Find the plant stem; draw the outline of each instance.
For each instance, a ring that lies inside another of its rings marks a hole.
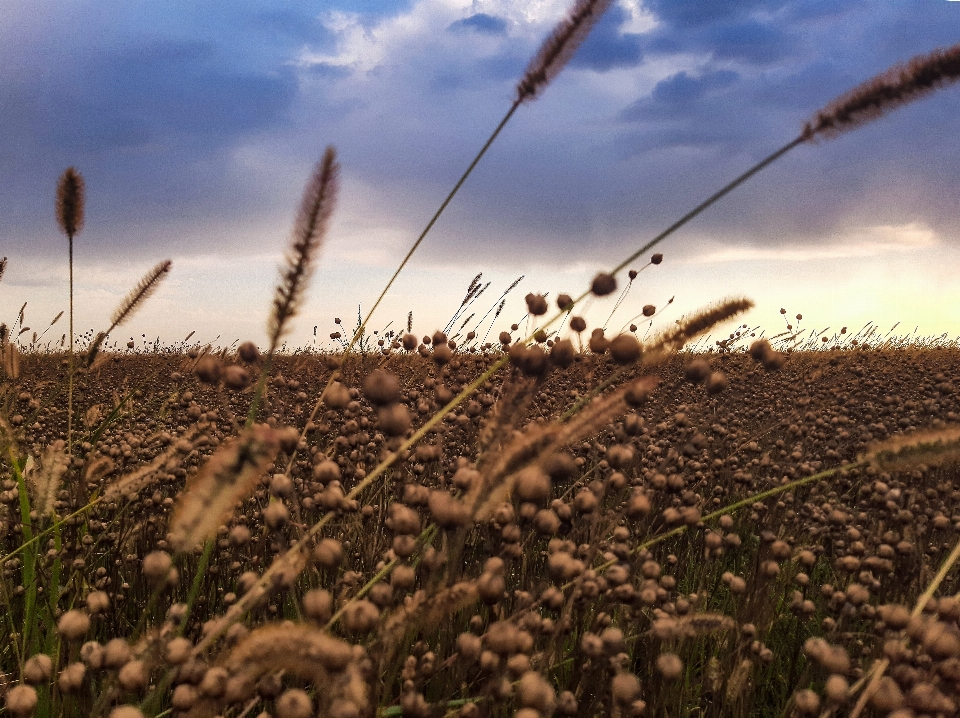
[[[73,413],[72,409],[73,399],[74,364],[74,312],[73,301],[74,297],[73,264],[73,234],[68,234],[69,254],[69,321],[70,343],[68,355],[68,394],[67,427],[67,454],[72,458],[72,433]]]

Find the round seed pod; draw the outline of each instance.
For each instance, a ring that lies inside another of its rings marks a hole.
[[[660,253],[655,253],[651,258],[650,263],[655,265],[659,265],[663,259],[663,255]]]
[[[471,512],[469,507],[443,490],[436,490],[431,492],[428,505],[434,520],[441,528],[448,529],[468,525],[471,521]]]
[[[641,688],[639,679],[633,673],[620,673],[611,680],[611,693],[616,703],[623,705],[630,704],[639,697]]]
[[[249,382],[249,374],[245,368],[237,364],[229,365],[224,371],[223,376],[224,385],[229,389],[238,390],[245,388]]]
[[[219,360],[215,357],[208,354],[199,359],[194,369],[194,372],[200,381],[204,383],[213,385],[219,382],[221,374],[221,366]]]
[[[142,570],[144,575],[149,582],[154,585],[158,585],[167,581],[171,573],[172,565],[172,559],[169,553],[162,551],[155,551],[150,553],[143,559]]]
[[[583,317],[575,316],[570,319],[569,327],[575,332],[580,333],[584,331],[587,327],[586,321]]]
[[[121,705],[112,709],[109,715],[109,718],[144,718],[144,715],[140,709],[132,705]]]
[[[683,661],[674,653],[665,653],[658,657],[656,663],[656,667],[658,671],[666,681],[677,681],[683,674]]]
[[[416,349],[419,342],[416,336],[410,333],[403,334],[402,343],[403,348],[407,351],[413,351]]]
[[[345,408],[351,400],[348,389],[341,382],[333,381],[326,390],[323,396],[323,400],[325,405],[334,410],[340,410]]]
[[[405,404],[398,403],[379,408],[377,414],[379,427],[387,435],[392,437],[403,436],[410,429],[412,421],[409,410]]]
[[[376,369],[365,379],[363,386],[363,392],[368,401],[375,406],[384,406],[392,404],[398,401],[400,396],[400,386],[398,377],[391,372],[381,369]]]
[[[32,686],[24,685],[18,685],[8,691],[5,697],[5,705],[8,711],[17,716],[26,716],[30,715],[35,711],[38,701],[38,697],[36,691]]]
[[[608,349],[610,342],[604,336],[603,329],[598,327],[593,330],[589,342],[589,347],[592,352],[598,355],[604,354]]]
[[[687,364],[684,370],[685,378],[693,383],[700,383],[706,380],[710,374],[711,370],[709,362],[704,359],[696,359]]]
[[[318,543],[313,552],[313,558],[316,563],[324,568],[330,569],[338,567],[343,559],[343,552],[342,545],[338,540],[331,538],[324,538]]]
[[[515,482],[515,493],[521,501],[535,503],[543,503],[550,497],[551,485],[550,477],[541,469],[535,466],[531,466],[522,470],[517,476]]]
[[[333,481],[339,481],[341,477],[341,470],[338,464],[332,460],[324,458],[313,467],[313,476],[314,480],[326,486]]]
[[[447,342],[438,346],[435,346],[432,355],[434,362],[439,366],[444,366],[452,360],[453,356],[453,351]]]
[[[818,695],[811,689],[803,689],[794,693],[794,704],[798,712],[805,715],[810,715],[818,713],[820,709],[820,700]]]
[[[86,602],[87,610],[92,614],[96,614],[101,613],[109,607],[110,602],[108,594],[103,591],[93,591],[86,597]]]
[[[726,389],[728,385],[728,381],[726,376],[723,372],[718,371],[712,372],[706,381],[705,388],[708,395],[715,395],[720,393]]]
[[[656,312],[656,306],[649,304],[643,306],[642,312],[644,317],[652,317]]]
[[[89,630],[90,626],[90,619],[88,615],[81,611],[76,609],[72,609],[64,613],[60,618],[57,625],[58,631],[63,638],[67,640],[78,640],[85,636]]]
[[[45,654],[37,654],[28,659],[24,665],[23,672],[23,678],[26,683],[35,685],[49,681],[53,670],[53,663],[51,657]]]
[[[562,293],[558,295],[556,302],[559,309],[563,311],[567,310],[573,306],[573,298],[568,294]]]
[[[275,706],[278,718],[311,718],[314,714],[312,701],[306,692],[300,689],[287,689],[276,701]]]
[[[594,279],[591,285],[591,290],[595,296],[606,296],[614,292],[617,288],[617,282],[614,276],[608,273],[600,272]]]
[[[251,341],[246,341],[241,344],[238,349],[238,354],[241,360],[248,364],[252,364],[258,360],[260,356],[260,352],[256,344]]]
[[[82,687],[84,679],[86,675],[86,666],[82,663],[77,662],[69,664],[60,672],[57,682],[58,689],[63,693],[70,694],[78,692]]]
[[[547,313],[548,309],[548,305],[546,300],[543,296],[538,294],[528,293],[525,298],[525,300],[529,313],[534,316],[541,316]]]
[[[609,353],[616,363],[623,365],[634,363],[641,357],[641,347],[639,342],[636,337],[628,333],[619,335],[609,342]]]
[[[305,594],[302,600],[303,609],[306,615],[313,620],[319,623],[325,623],[329,621],[333,611],[333,599],[330,593],[326,590],[317,588],[309,591]]]
[[[171,704],[176,710],[183,711],[189,711],[195,704],[199,697],[197,690],[193,685],[186,683],[182,683],[175,688],[171,700]]]
[[[517,696],[522,707],[535,709],[537,716],[549,716],[554,712],[556,705],[556,694],[554,689],[540,673],[529,669],[520,679],[517,686]]]
[[[379,611],[373,603],[367,600],[360,600],[349,605],[344,612],[343,616],[345,628],[349,631],[356,634],[368,632],[374,628],[379,621],[380,615]]]
[[[550,351],[550,359],[553,364],[561,368],[565,368],[572,364],[576,356],[576,352],[571,341],[566,339],[555,342]]]
[[[122,687],[126,690],[134,692],[140,692],[149,684],[149,672],[145,663],[140,660],[132,660],[123,665],[120,670],[118,675],[118,679]]]

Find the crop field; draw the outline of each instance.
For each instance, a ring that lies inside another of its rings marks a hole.
[[[0,642],[9,711],[19,675],[46,713],[72,715],[173,711],[193,715],[510,715],[768,715],[848,711],[882,660],[889,662],[868,712],[947,716],[955,710],[960,653],[958,582],[952,575],[924,594],[953,548],[960,525],[960,493],[951,459],[960,353],[954,348],[678,355],[649,367],[606,351],[538,362],[524,356],[496,371],[478,395],[450,412],[373,483],[360,488],[384,456],[501,356],[499,352],[442,352],[443,337],[432,337],[430,358],[401,350],[384,355],[277,357],[253,427],[242,428],[265,367],[257,353],[108,355],[73,386],[80,417],[72,460],[64,452],[66,382],[60,355],[23,356],[17,381],[6,383],[5,431],[8,450],[0,520],[6,625]],[[338,377],[312,421],[313,402],[339,363]]]
[[[69,305],[41,332],[24,326],[24,307],[0,324],[0,714],[19,717],[364,718],[441,718],[874,716],[925,718],[957,715],[960,708],[960,344],[948,338],[899,337],[872,324],[855,333],[803,331],[784,314],[786,330],[769,334],[743,321],[753,302],[731,297],[667,322],[648,304],[618,332],[585,318],[587,302],[617,311],[642,272],[664,261],[657,245],[786,153],[849,132],[960,78],[960,45],[913,58],[848,91],[812,115],[796,137],[735,178],[576,294],[526,294],[523,319],[498,333],[467,331],[463,316],[482,291],[478,275],[445,331],[372,332],[369,324],[397,277],[512,115],[544,92],[611,3],[607,0],[578,0],[531,61],[508,111],[353,331],[338,324],[326,347],[287,347],[338,200],[338,153],[328,146],[307,184],[266,321],[266,343],[232,343],[123,344],[119,331],[175,269],[162,260],[130,291],[101,331],[76,332],[74,324],[74,241],[84,228],[85,180],[74,166],[62,172],[54,204],[69,263]],[[499,317],[514,283],[480,321]]]

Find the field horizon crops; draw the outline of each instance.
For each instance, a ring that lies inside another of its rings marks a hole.
[[[693,710],[708,715],[848,714],[882,659],[890,661],[866,715],[949,715],[957,699],[954,666],[960,664],[960,582],[947,576],[919,612],[913,609],[954,547],[960,525],[960,496],[953,464],[960,350],[915,348],[773,353],[736,351],[676,355],[652,366],[576,351],[565,365],[519,358],[493,374],[484,391],[452,412],[365,491],[353,492],[384,456],[501,356],[501,352],[373,355],[276,356],[254,424],[243,428],[265,361],[250,354],[107,355],[75,379],[76,404],[83,417],[70,467],[57,440],[66,430],[63,356],[23,354],[14,393],[6,391],[5,441],[25,456],[2,485],[2,538],[8,630],[0,641],[8,711],[64,715],[180,713],[186,715],[672,715]],[[335,369],[341,378],[313,421],[306,423],[314,402]],[[18,672],[34,699],[31,711],[16,707]],[[301,553],[297,543],[325,522]]]

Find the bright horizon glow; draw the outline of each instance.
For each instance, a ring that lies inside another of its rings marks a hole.
[[[289,346],[326,346],[337,316],[351,329],[359,306],[365,314],[421,228],[502,115],[528,59],[568,5],[565,0],[415,0],[358,5],[350,0],[288,8],[277,0],[252,0],[232,8],[192,13],[176,2],[162,8],[107,2],[93,26],[88,0],[71,7],[13,1],[0,40],[0,118],[8,138],[0,151],[0,255],[9,259],[0,287],[0,319],[11,327],[23,302],[30,337],[67,306],[66,242],[56,229],[52,209],[55,180],[67,165],[76,165],[87,181],[87,222],[75,245],[77,334],[105,329],[114,307],[148,269],[163,258],[174,262],[163,287],[116,337],[179,342],[191,331],[201,343],[252,339],[262,345],[273,290],[303,185],[326,143],[337,147],[343,169],[340,199],[303,311],[294,321]],[[492,285],[472,308],[479,318],[510,283],[524,274],[488,338],[524,316],[526,292],[579,295],[597,272],[612,267],[690,208],[789,138],[820,105],[894,63],[956,41],[957,7],[939,3],[912,8],[856,0],[834,11],[807,0],[724,4],[620,0],[544,96],[520,109],[402,274],[371,322],[371,329],[404,327],[410,310],[419,337],[445,327],[477,272]],[[757,306],[739,322],[777,332],[785,326],[779,308],[817,329],[895,324],[918,336],[960,335],[960,147],[956,142],[960,88],[949,87],[835,140],[798,147],[657,247],[665,262],[644,272],[607,327],[616,331],[647,303],[661,307],[653,331],[728,295],[748,296]],[[617,294],[582,309],[591,327],[605,324]]]

